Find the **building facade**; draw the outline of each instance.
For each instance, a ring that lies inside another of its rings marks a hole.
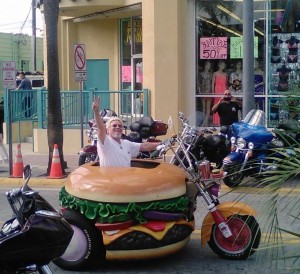
[[[150,113],[154,118],[166,121],[172,118],[175,129],[178,129],[177,116],[179,111],[184,112],[191,122],[199,126],[218,126],[218,120],[213,117],[211,110],[213,103],[221,97],[225,89],[229,89],[234,95],[242,100],[245,89],[252,90],[256,107],[265,111],[267,124],[271,128],[279,121],[293,115],[292,107],[298,104],[297,97],[288,102],[282,97],[290,93],[297,94],[300,78],[299,73],[298,46],[300,42],[300,5],[298,0],[262,1],[253,1],[253,10],[254,46],[249,48],[254,50],[253,84],[243,87],[243,1],[213,0],[87,0],[61,0],[59,12],[59,50],[61,89],[66,90],[79,89],[79,83],[75,81],[74,60],[74,44],[84,44],[86,57],[87,79],[84,83],[84,89],[96,88],[100,90],[131,90],[150,89]],[[135,113],[134,105],[118,110]],[[217,77],[221,75],[226,78],[223,82]],[[139,98],[141,105],[144,98]]]
[[[0,58],[1,66],[3,61],[15,61],[16,65],[16,70],[19,71],[29,72],[33,73],[33,66],[32,49],[31,45],[32,41],[32,37],[28,35],[24,34],[0,33],[0,41],[1,45],[0,54]],[[43,38],[37,37],[36,40],[36,70],[40,72],[44,72],[44,63],[43,42]],[[2,70],[0,70],[0,91],[2,94],[3,90],[2,75]]]

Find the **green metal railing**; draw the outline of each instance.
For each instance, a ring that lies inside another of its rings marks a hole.
[[[101,109],[113,109],[119,116],[123,118],[127,126],[128,126],[140,117],[149,115],[148,103],[149,93],[147,89],[135,91],[98,91],[94,89],[89,91],[61,91],[61,105],[63,125],[64,128],[80,128],[82,120],[84,127],[88,126],[88,121],[93,118],[92,105],[95,96],[100,96],[101,100]],[[11,114],[11,118],[12,122],[33,121],[36,123],[38,128],[47,128],[47,108],[48,91],[43,89],[38,89],[36,90],[16,90],[6,91],[4,95],[4,121],[8,123],[9,116],[8,101],[10,96]],[[81,110],[81,101],[82,103],[82,113]]]

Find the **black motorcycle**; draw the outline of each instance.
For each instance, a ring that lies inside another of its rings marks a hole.
[[[52,273],[48,265],[52,260],[62,255],[68,246],[73,236],[73,230],[64,218],[43,198],[36,192],[29,187],[28,183],[31,176],[31,166],[27,164],[24,168],[24,186],[18,189],[13,189],[5,194],[14,214],[12,218],[4,223],[0,231],[0,273],[36,273],[50,274]]]
[[[197,128],[190,126],[188,121],[182,112],[179,112],[179,119],[181,120],[182,126],[181,132],[178,136],[178,138],[182,139],[184,143],[188,146],[190,143],[190,134],[188,134],[192,129],[197,131],[197,141],[191,145],[189,149],[190,153],[194,156],[196,160],[200,161],[205,159],[209,161],[214,164],[216,168],[221,168],[223,159],[230,151],[230,147],[228,139],[231,131],[230,127],[222,126],[218,134],[213,134],[213,132],[207,129],[201,130]]]

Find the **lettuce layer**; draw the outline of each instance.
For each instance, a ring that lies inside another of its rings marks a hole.
[[[65,189],[63,186],[59,194],[59,198],[61,206],[67,208],[71,209],[78,210],[89,219],[95,219],[99,222],[104,223],[108,223],[123,222],[128,220],[133,219],[138,223],[143,224],[148,221],[142,216],[142,212],[149,210],[154,210],[173,213],[186,212],[188,205],[188,198],[185,196],[180,196],[175,198],[159,201],[155,201],[139,203],[134,202],[124,203],[109,203],[97,202],[76,197],[68,193]]]

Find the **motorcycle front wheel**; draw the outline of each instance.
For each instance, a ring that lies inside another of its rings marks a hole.
[[[252,216],[248,216],[234,215],[227,218],[227,223],[233,235],[228,238],[225,238],[216,224],[212,228],[212,233],[208,244],[213,251],[222,258],[234,260],[241,260],[246,259],[255,252],[259,245],[261,237],[261,233],[257,220]]]
[[[65,252],[62,256],[54,260],[53,259],[53,263],[62,268],[68,270],[80,270],[84,268],[88,268],[95,265],[96,263],[100,263],[105,261],[105,251],[101,232],[96,228],[94,222],[88,219],[84,216],[78,212],[73,210],[63,210],[63,216],[73,229],[74,233],[70,243]]]
[[[240,167],[240,165],[238,164],[232,164],[228,165],[223,165],[223,171],[227,173],[225,177],[223,179],[224,184],[228,186],[229,187],[233,187],[237,186],[241,183],[244,178],[244,173],[239,171]]]

